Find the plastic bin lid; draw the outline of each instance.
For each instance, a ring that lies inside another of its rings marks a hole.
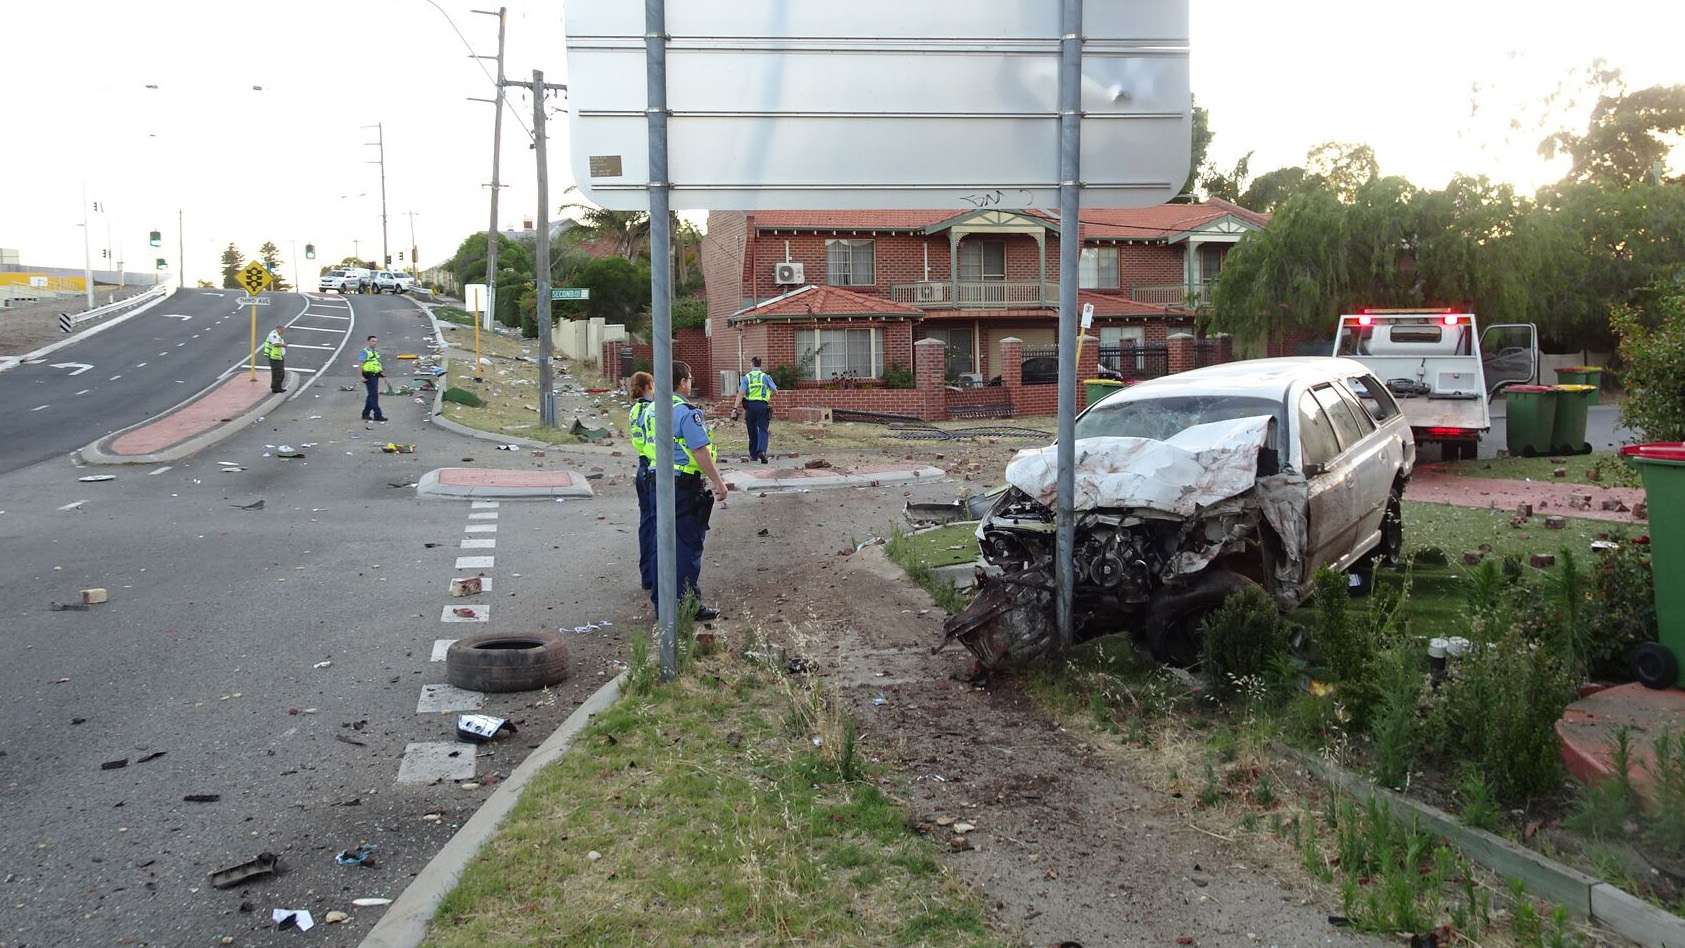
[[[1507,387],[1504,391],[1508,393],[1541,394],[1553,391],[1552,387],[1541,385],[1533,385],[1526,384],[1522,385],[1514,385]]]
[[[1564,366],[1559,368],[1555,371],[1562,372],[1582,373],[1597,372],[1601,372],[1604,368],[1600,366]]]
[[[1102,379],[1096,378],[1094,379],[1087,379],[1083,380],[1085,385],[1097,385],[1104,386],[1123,387],[1124,383],[1122,381],[1110,379]]]
[[[1554,391],[1563,392],[1581,393],[1596,390],[1597,386],[1582,384],[1558,384],[1552,387]]]
[[[1636,444],[1623,446],[1619,451],[1622,456],[1645,460],[1685,463],[1685,443],[1677,442],[1656,442],[1654,443]]]

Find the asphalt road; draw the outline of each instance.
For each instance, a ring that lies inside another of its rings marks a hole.
[[[109,433],[130,426],[182,402],[236,368],[246,366],[250,349],[250,307],[236,306],[240,291],[181,290],[129,320],[63,349],[0,374],[0,455],[0,474],[71,452]],[[328,364],[355,331],[353,304],[368,308],[373,298],[270,293],[268,305],[257,307],[259,343],[277,323],[288,324],[288,367],[317,371]],[[267,363],[260,360],[259,372],[267,372]]]
[[[194,458],[171,465],[90,469],[118,479],[92,484],[56,450],[46,460],[0,473],[0,639],[0,801],[0,946],[215,944],[293,944],[302,936],[272,929],[273,908],[309,908],[320,926],[306,935],[313,944],[354,945],[383,910],[352,907],[352,898],[393,897],[489,794],[489,775],[506,774],[582,699],[610,676],[643,607],[635,581],[635,507],[627,485],[611,483],[627,459],[551,451],[541,460],[442,431],[427,422],[431,404],[388,397],[389,425],[366,431],[358,417],[363,397],[347,353],[312,386],[261,422]],[[521,733],[482,748],[475,762],[479,785],[397,783],[399,763],[409,743],[453,740],[455,715],[417,712],[423,685],[444,682],[444,664],[429,661],[436,641],[473,632],[570,628],[607,619],[611,630],[570,637],[574,677],[551,692],[488,697],[484,710],[517,720]],[[420,499],[405,485],[435,466],[608,468],[592,500],[511,502],[486,510],[460,500]],[[387,354],[421,351],[430,328],[408,300],[354,298],[358,337],[377,332]],[[458,555],[495,554],[493,591],[473,601],[447,597]],[[205,875],[268,851],[282,856],[283,873],[240,889],[211,889]],[[90,585],[108,587],[112,601],[85,611],[49,611]],[[467,601],[491,607],[486,624],[445,624],[441,613]],[[340,867],[334,854],[363,842],[374,845],[374,868]],[[201,360],[220,372],[245,348],[237,341]],[[263,456],[277,442],[306,447],[303,461]],[[414,455],[386,455],[377,446],[388,439],[419,444]],[[347,925],[322,925],[332,909],[353,914]],[[495,549],[461,549],[469,539],[495,539]],[[100,361],[71,350],[57,360]],[[233,461],[245,470],[226,474],[217,461]]]

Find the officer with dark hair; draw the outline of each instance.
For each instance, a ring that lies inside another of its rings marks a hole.
[[[674,394],[672,408],[673,445],[666,449],[655,440],[654,409],[645,414],[645,439],[656,447],[658,461],[664,458],[672,463],[675,475],[675,541],[679,600],[692,596],[697,606],[696,618],[705,621],[719,618],[717,609],[703,605],[699,583],[705,539],[715,501],[723,510],[726,506],[727,487],[715,462],[716,450],[709,437],[701,410],[686,401],[694,389],[690,367],[683,361],[674,361],[672,365]],[[651,599],[659,608],[657,588],[651,588]]]
[[[639,543],[639,569],[642,588],[647,591],[655,589],[655,506],[652,466],[657,455],[651,435],[653,423],[649,418],[654,382],[650,372],[638,371],[631,376],[629,391],[634,400],[628,414],[628,434],[638,459],[634,482],[639,511],[638,539]]]
[[[741,379],[732,414],[734,420],[737,416],[739,408],[743,410],[746,422],[750,457],[763,464],[767,463],[767,455],[771,414],[771,397],[779,389],[772,378],[761,369],[762,362],[758,355],[751,359],[752,367]]]

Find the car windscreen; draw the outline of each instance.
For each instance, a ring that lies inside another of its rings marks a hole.
[[[1225,395],[1187,395],[1125,400],[1117,397],[1100,403],[1077,418],[1075,432],[1078,439],[1094,437],[1134,437],[1166,440],[1194,425],[1266,415],[1279,418],[1283,403],[1277,400],[1261,397]]]

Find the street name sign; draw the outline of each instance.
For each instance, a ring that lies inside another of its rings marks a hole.
[[[555,287],[550,289],[550,300],[555,301],[581,301],[590,299],[589,288]]]
[[[1050,0],[853,0],[843,5],[782,0],[666,0],[669,171],[672,209],[690,209],[1003,208],[1058,207],[1058,80],[1061,4]],[[1081,72],[1081,179],[1084,207],[1135,207],[1161,204],[1179,192],[1190,165],[1189,0],[1084,0]],[[565,5],[572,171],[587,198],[613,210],[647,210],[648,156],[644,4],[617,0],[575,0]]]

